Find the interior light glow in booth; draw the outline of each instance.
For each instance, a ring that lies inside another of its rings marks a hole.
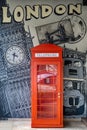
[[[53,44],[45,43],[32,48],[31,51],[32,56],[31,57],[31,77],[32,95],[32,122],[31,127],[63,127],[63,65],[62,52],[62,48]]]

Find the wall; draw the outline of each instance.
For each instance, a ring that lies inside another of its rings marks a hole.
[[[43,27],[43,25],[50,25],[48,24],[53,23],[53,26],[52,24],[51,29],[49,28],[47,29],[51,31],[53,30],[50,30],[56,28],[56,23],[59,23],[59,21],[68,15],[67,11],[62,15],[56,15],[53,10],[51,15],[48,17],[43,19],[40,17],[37,19],[36,20],[33,16],[31,20],[27,20],[27,22],[24,16],[24,26],[26,31],[28,32],[30,31],[33,43],[33,46],[35,46],[39,44],[39,40],[37,35],[36,26],[38,29],[38,26]],[[50,5],[54,8],[53,9],[58,5],[61,4],[66,5],[68,11],[68,4],[72,3],[73,4],[82,3],[82,0],[79,0],[79,3],[78,0],[65,0],[67,1],[61,0],[63,1],[55,0],[36,0],[38,1],[32,0],[24,0],[26,1],[20,0],[21,1],[15,0],[7,0],[7,4],[8,3],[11,14],[13,15],[13,12],[15,8],[19,5],[21,5],[23,7],[24,11],[25,14],[25,6],[28,5],[32,6],[35,5],[39,4],[40,5]],[[58,44],[63,47],[64,47],[65,44],[66,48],[73,49],[75,50],[77,47],[78,51],[85,52],[87,51],[87,32],[84,37],[85,38],[83,38],[77,42],[75,42],[69,43],[69,40],[67,41],[63,44]],[[82,14],[77,17],[79,17],[83,18],[81,19],[84,20],[85,24],[87,23],[87,16],[86,18],[87,12],[87,6],[83,6],[85,7],[82,7]],[[86,97],[87,95],[87,84],[86,86]],[[84,27],[86,32],[86,25],[85,27],[83,25],[83,29]],[[25,48],[29,47],[27,44]],[[20,112],[19,117],[21,117],[21,113]],[[85,66],[87,67],[87,61]],[[44,33],[45,29],[44,30],[42,33]],[[29,52],[28,55],[29,57]],[[25,115],[27,115],[26,113]],[[26,85],[26,82],[25,83]],[[8,94],[9,96],[9,93]]]

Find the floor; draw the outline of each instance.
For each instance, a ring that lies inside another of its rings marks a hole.
[[[38,128],[31,128],[31,120],[29,119],[8,119],[10,120],[6,120],[2,121],[1,119],[0,124],[0,130],[60,130],[58,129],[62,130],[66,129],[64,130],[87,130],[87,125],[86,127],[85,123],[80,120],[75,120],[69,119],[64,121],[64,128],[40,128],[42,129]]]

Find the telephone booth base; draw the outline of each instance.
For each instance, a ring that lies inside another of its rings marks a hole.
[[[58,125],[58,124],[51,125],[51,124],[44,125],[42,124],[36,125],[38,124],[32,124],[31,127],[34,128],[63,128],[63,124]]]

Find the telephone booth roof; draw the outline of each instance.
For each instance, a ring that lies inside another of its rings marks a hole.
[[[33,51],[38,52],[36,51],[45,52],[50,52],[53,51],[51,52],[58,51],[62,51],[63,49],[63,48],[54,44],[50,43],[44,43],[42,44],[41,44],[32,48],[31,51]]]
[[[59,56],[58,57],[54,57],[55,58],[60,59],[62,59],[62,52],[63,48],[59,46],[55,45],[51,43],[44,43],[42,44],[41,44],[32,48],[31,47],[32,58],[39,58],[39,59],[42,58],[48,58],[49,57],[44,57],[35,57],[35,54],[38,53],[43,53],[43,54],[45,53],[48,54],[46,53],[53,54],[51,53],[55,54],[59,54]],[[50,57],[49,58],[52,58],[53,58],[53,57]]]

